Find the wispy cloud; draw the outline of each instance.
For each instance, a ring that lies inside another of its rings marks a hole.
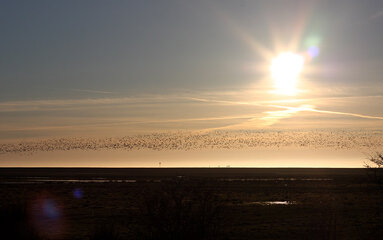
[[[280,103],[290,104],[291,103],[303,103],[313,101],[333,100],[340,99],[377,98],[382,98],[383,95],[372,95],[350,96],[345,95],[337,96],[325,96],[312,98],[276,99],[272,99],[261,92],[248,91],[244,90],[240,90],[236,91],[197,92],[188,92],[164,95],[144,95],[128,97],[109,97],[70,99],[49,99],[39,100],[17,101],[10,101],[0,102],[0,112],[11,111],[35,111],[54,110],[69,107],[84,107],[105,105],[128,104],[152,104],[171,102],[190,101],[206,103],[211,103],[221,105],[239,105],[262,106],[267,106],[267,104]],[[106,94],[111,94],[115,92],[80,89],[73,89],[73,91],[96,92]]]
[[[75,99],[51,99],[43,100],[21,101],[14,101],[0,102],[0,112],[30,111],[37,111],[58,110],[69,107],[74,107],[78,108],[81,107],[98,106],[103,105],[126,104],[142,104],[163,102],[172,101],[183,100],[188,99],[184,97],[170,96],[143,96],[141,97],[132,97],[110,98],[97,98]]]
[[[288,108],[284,110],[278,111],[267,111],[263,113],[267,115],[263,117],[260,119],[266,121],[266,125],[272,125],[277,122],[281,119],[288,118],[295,114],[299,112],[304,111],[305,108],[303,107],[298,107],[294,108]]]
[[[92,134],[102,134],[137,131],[174,130],[202,130],[206,131],[216,129],[248,129],[273,128],[286,123],[290,127],[295,127],[300,124],[295,121],[283,121],[290,118],[298,117],[300,121],[317,121],[307,114],[303,115],[302,112],[312,112],[324,114],[320,120],[330,124],[334,124],[345,119],[330,117],[326,120],[326,115],[341,115],[348,116],[347,120],[351,125],[357,123],[356,118],[375,120],[379,121],[371,121],[372,126],[383,126],[383,121],[382,111],[374,108],[369,108],[370,113],[375,111],[376,115],[370,114],[360,114],[362,101],[367,107],[383,101],[383,95],[359,96],[338,96],[330,95],[313,98],[295,98],[272,96],[268,94],[255,94],[251,91],[218,91],[216,92],[188,92],[166,95],[146,95],[127,97],[112,97],[77,99],[62,99],[0,102],[0,113],[4,116],[0,121],[0,131],[10,133],[14,131],[29,131],[35,133],[39,132],[43,135],[55,136],[63,133],[66,129],[70,129],[73,134],[84,135],[88,132]],[[331,111],[336,108],[345,111]],[[10,115],[6,112],[15,112]]]
[[[273,107],[287,109],[285,110],[293,113],[294,112],[300,112],[305,111],[321,113],[329,114],[342,115],[350,116],[354,117],[370,119],[374,119],[383,120],[383,117],[379,116],[373,116],[360,114],[344,112],[332,111],[315,109],[315,108],[309,106],[291,107],[286,106],[270,105],[270,107]],[[278,116],[280,111],[274,111],[275,115]],[[272,115],[273,112],[267,112]]]
[[[202,122],[209,121],[232,120],[244,120],[253,119],[259,116],[255,114],[248,114],[246,115],[233,115],[212,117],[188,118],[161,119],[140,119],[132,117],[132,118],[105,119],[103,119],[101,123],[94,123],[95,119],[89,119],[88,122],[78,122],[78,124],[64,125],[40,126],[18,127],[14,127],[8,126],[4,127],[0,127],[0,131],[34,131],[45,130],[68,129],[81,128],[86,127],[90,128],[95,127],[109,127],[118,126],[120,127],[128,125],[137,124],[143,124],[166,123],[182,123],[204,121]]]
[[[116,94],[116,92],[106,91],[95,90],[89,89],[70,89],[71,91],[80,92],[90,93],[103,94]]]

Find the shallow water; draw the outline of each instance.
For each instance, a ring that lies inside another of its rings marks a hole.
[[[231,182],[236,181],[331,181],[334,179],[328,178],[241,178],[235,179],[229,178],[231,179],[227,179],[223,178],[225,179],[220,179],[220,181],[227,181]]]
[[[35,178],[33,179],[25,179],[22,181],[3,181],[5,182],[0,181],[0,184],[32,184],[51,183],[135,183],[138,181],[134,179],[47,179],[43,179]]]
[[[293,205],[298,204],[294,201],[255,201],[253,202],[246,202],[240,205]]]

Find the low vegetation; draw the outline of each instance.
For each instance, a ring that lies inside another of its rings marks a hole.
[[[366,167],[368,176],[374,181],[381,187],[382,187],[383,181],[383,154],[379,152],[369,156],[368,159],[369,162],[364,165]]]
[[[0,221],[1,231],[0,233],[1,239],[24,240],[40,240],[44,239],[40,237],[35,230],[30,219],[27,209],[27,204],[22,202],[17,202],[13,203],[8,203],[0,208]]]
[[[2,183],[0,190],[0,219],[2,239],[63,240],[67,239],[106,240],[157,240],[186,239],[216,240],[273,239],[379,239],[383,238],[383,205],[383,192],[375,182],[366,177],[365,169],[225,169],[114,169],[73,169],[69,170],[35,169],[16,169],[0,170],[0,179]],[[45,219],[53,222],[37,226],[33,215],[38,209],[33,209],[35,200],[48,197],[52,201],[39,201],[52,204],[53,199],[58,205],[48,204],[47,213],[51,215],[52,207],[57,207],[61,214],[54,219]],[[38,176],[47,176],[51,179],[95,178],[96,180],[102,177],[114,180],[109,182],[58,182],[26,183],[37,170]],[[62,227],[59,234],[44,234],[55,223],[60,223]],[[79,197],[73,194],[73,189],[81,189],[83,194]],[[114,181],[124,177],[135,181],[125,182]],[[6,173],[16,177],[5,177]],[[27,204],[15,204],[22,201]]]

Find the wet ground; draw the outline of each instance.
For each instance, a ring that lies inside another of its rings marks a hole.
[[[10,226],[8,234],[12,234],[12,228],[28,228],[39,239],[212,239],[379,239],[383,237],[383,190],[376,180],[363,169],[253,169],[249,168],[159,169],[51,169],[47,168],[25,169],[4,169],[0,170],[0,185],[1,225]],[[15,221],[15,212],[20,215]]]

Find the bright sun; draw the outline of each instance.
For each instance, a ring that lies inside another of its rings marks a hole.
[[[271,71],[271,75],[274,80],[276,92],[279,94],[293,95],[296,94],[297,90],[296,86],[299,75],[303,68],[304,60],[303,56],[290,52],[283,52],[285,53],[280,53],[277,57],[272,60],[270,69]]]

